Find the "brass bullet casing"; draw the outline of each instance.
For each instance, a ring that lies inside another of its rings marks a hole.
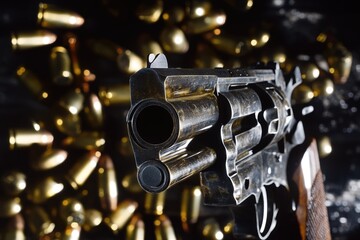
[[[111,212],[116,210],[118,203],[118,189],[117,182],[116,173],[113,162],[110,156],[104,153],[99,159],[98,168],[98,193],[102,209],[107,212]]]
[[[49,132],[45,130],[39,130],[37,131],[33,129],[10,129],[9,132],[9,145],[11,150],[18,148],[26,147],[30,147],[31,145],[35,144],[43,146],[48,146],[52,144],[54,139],[53,135]]]
[[[38,24],[43,27],[48,28],[76,28],[82,26],[84,22],[84,18],[77,13],[73,11],[71,11],[67,9],[63,9],[57,6],[52,4],[41,3],[39,4],[38,17],[37,15]]]
[[[308,86],[304,84],[301,84],[295,88],[292,95],[292,104],[303,103],[307,103],[311,101],[314,97],[314,94],[311,88]]]
[[[99,98],[96,94],[92,93],[88,94],[85,98],[84,114],[88,124],[94,129],[98,129],[102,127],[104,119],[103,114],[103,107],[101,102]]]
[[[163,1],[161,0],[152,0],[148,1],[140,1],[135,10],[135,13],[139,20],[141,20],[148,23],[154,23],[158,21],[163,11]]]
[[[103,219],[102,212],[96,209],[86,209],[85,212],[85,218],[82,227],[84,230],[85,231],[89,231],[95,227],[99,226],[101,223]]]
[[[117,232],[122,229],[129,220],[133,215],[135,211],[138,207],[138,203],[136,201],[128,199],[125,199],[118,205],[116,210],[112,212],[109,216],[104,219],[104,222],[109,226],[112,231]]]
[[[187,187],[183,190],[181,200],[181,208],[180,212],[181,220],[185,225],[189,224],[193,224],[197,222],[199,217],[200,211],[201,206],[202,196],[201,190],[199,186],[195,186],[193,187]]]
[[[59,149],[50,148],[46,150],[39,156],[37,158],[31,159],[30,164],[31,168],[34,170],[40,171],[47,170],[54,168],[63,163],[66,159],[68,155],[68,152],[64,150],[60,149]]]
[[[38,47],[49,45],[55,42],[57,38],[57,36],[53,33],[49,31],[45,30],[36,30],[34,31],[28,31],[12,33],[11,38],[11,42],[13,50],[23,50]]]
[[[214,47],[220,52],[235,56],[242,56],[248,52],[249,50],[249,46],[247,45],[245,40],[239,39],[235,37],[225,33],[221,30],[220,29],[216,29],[211,32],[205,34],[205,39]]]
[[[220,240],[224,238],[224,234],[221,229],[219,224],[216,220],[215,218],[209,218],[203,221],[205,222],[202,223],[202,227],[201,231],[202,239],[211,240]]]
[[[3,234],[0,234],[0,239],[3,240],[25,240],[26,238],[24,231],[25,227],[25,223],[23,218],[21,214],[16,214],[10,218],[4,230],[5,230]]]
[[[161,47],[160,43],[156,41],[149,36],[144,34],[140,36],[138,41],[139,49],[139,53],[142,58],[143,59],[147,59],[148,55],[152,53],[157,53],[155,54],[162,53],[163,53],[162,47]]]
[[[346,83],[349,77],[353,60],[352,54],[344,45],[339,42],[335,42],[337,43],[328,43],[328,49],[325,54],[329,67],[329,72],[333,75],[334,81],[334,82],[338,84],[342,84]]]
[[[202,17],[206,15],[210,12],[212,8],[212,4],[211,1],[205,0],[207,1],[195,1],[187,2],[186,8],[186,15],[187,17],[192,19]]]
[[[66,227],[61,234],[61,240],[80,240],[81,233],[82,227],[76,224],[74,225],[70,225],[66,226]]]
[[[0,188],[1,192],[7,196],[12,197],[17,196],[23,192],[26,187],[26,178],[25,174],[19,171],[15,170],[5,172],[3,175],[0,176]]]
[[[127,225],[126,232],[126,239],[129,240],[145,240],[145,226],[144,222],[141,218],[139,214],[135,214],[130,220],[129,224]]]
[[[73,76],[70,57],[67,49],[61,46],[56,46],[51,49],[50,56],[50,66],[52,74],[52,82],[58,85],[70,85],[73,81]]]
[[[146,67],[145,61],[142,58],[132,51],[128,49],[124,49],[124,51],[116,57],[116,62],[119,69],[119,70],[127,74],[132,74],[136,72],[142,68]]]
[[[25,213],[24,215],[26,220],[27,226],[28,226],[30,231],[35,237],[36,238],[40,238],[45,235],[49,234],[53,232],[55,228],[55,224],[50,218],[48,214],[43,207],[36,205],[29,207],[25,209]]]
[[[156,193],[152,193],[146,192],[145,197],[144,205],[145,213],[155,215],[162,215],[163,213],[165,203],[166,191],[162,191],[164,192]]]
[[[137,172],[136,170],[124,176],[121,182],[123,188],[132,193],[137,194],[142,193],[143,191],[143,190],[139,184],[137,178]]]
[[[79,134],[75,136],[70,136],[66,138],[62,142],[64,146],[77,149],[92,150],[102,150],[105,144],[104,132],[86,131],[84,131]]]
[[[34,96],[39,99],[44,99],[48,98],[48,94],[45,90],[42,83],[36,75],[28,69],[23,66],[19,66],[16,71],[16,73],[17,77]]]
[[[331,95],[334,91],[335,86],[334,85],[333,80],[329,79],[331,78],[323,77],[321,77],[312,82],[311,87],[314,93],[315,98],[316,97],[321,96],[327,96]]]
[[[19,197],[14,197],[16,198],[12,198],[0,199],[0,218],[12,217],[13,216],[19,213],[22,209],[21,201]]]
[[[316,64],[309,61],[305,61],[307,62],[300,62],[298,65],[300,69],[301,75],[303,80],[307,82],[311,82],[316,80],[320,75],[320,70]]]
[[[59,105],[60,106],[66,109],[72,114],[77,114],[83,109],[84,101],[85,98],[84,95],[79,88],[75,88],[66,93],[64,96],[62,96],[58,103]]]
[[[320,158],[324,158],[331,154],[332,150],[332,148],[331,139],[327,136],[323,136],[319,138],[317,142],[319,154]]]
[[[49,176],[45,178],[38,182],[28,190],[28,199],[34,203],[39,204],[44,203],[45,201],[61,192],[64,188],[64,184],[55,179],[51,176]]]
[[[90,175],[95,169],[96,167],[101,154],[99,151],[89,151],[88,153],[84,154],[81,158],[77,160],[75,164],[71,167],[66,176],[66,178],[69,182],[72,187],[76,190],[81,186],[83,185]]]
[[[61,219],[65,221],[66,225],[76,226],[77,225],[82,226],[84,222],[85,218],[85,211],[83,205],[80,201],[75,198],[70,197],[63,200],[62,200],[59,211],[59,216],[60,214]]]
[[[174,5],[170,8],[166,9],[165,8],[162,14],[162,20],[168,24],[174,24],[179,23],[183,21],[185,17],[185,10],[183,7]],[[152,52],[155,53],[157,52]]]
[[[162,30],[160,34],[160,42],[163,48],[166,52],[173,53],[186,53],[189,49],[189,43],[183,30],[175,26],[167,26],[162,29]]]
[[[99,89],[99,97],[102,104],[106,106],[114,105],[118,104],[129,105],[130,103],[130,89],[129,84],[121,83],[116,83],[118,84],[114,84],[105,86],[100,86]]]
[[[53,117],[55,126],[60,132],[65,134],[68,135],[73,136],[77,135],[81,133],[82,125],[80,116],[77,114],[72,114],[69,110],[62,107],[56,107],[55,111],[53,113]]]
[[[158,240],[175,240],[177,239],[175,233],[175,231],[169,218],[165,215],[159,215],[161,216],[157,216],[154,222],[155,230],[155,239]]]
[[[198,34],[202,33],[207,32],[216,28],[220,27],[225,24],[226,20],[226,15],[224,11],[218,10],[210,12],[203,16],[186,20],[183,24],[182,27],[185,33],[190,34]]]

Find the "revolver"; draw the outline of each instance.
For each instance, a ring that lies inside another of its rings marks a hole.
[[[301,83],[300,69],[296,67],[291,75],[286,79],[278,63],[258,64],[251,67],[228,69],[224,68],[204,69],[169,68],[165,54],[149,54],[148,59],[148,66],[130,76],[131,106],[127,116],[127,124],[129,137],[133,150],[137,171],[138,182],[145,191],[152,193],[159,193],[192,176],[199,173],[201,189],[205,205],[214,206],[230,206],[234,211],[235,225],[250,225],[243,221],[238,206],[247,205],[249,201],[253,201],[255,207],[254,230],[260,239],[266,239],[276,227],[278,208],[276,201],[271,196],[270,186],[289,188],[287,173],[287,166],[292,150],[304,142],[305,136],[302,122],[296,117],[291,104],[291,95],[295,87]],[[302,115],[312,110],[303,108]]]

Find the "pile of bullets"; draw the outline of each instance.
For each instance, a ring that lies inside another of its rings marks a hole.
[[[21,120],[27,124],[17,125],[10,119],[2,137],[7,136],[5,143],[7,153],[0,156],[0,239],[72,239],[136,239],[209,239],[232,239],[233,222],[227,210],[203,206],[198,177],[185,182],[175,188],[159,194],[145,193],[137,183],[135,166],[126,128],[126,114],[130,105],[129,76],[146,65],[146,56],[151,53],[165,53],[177,67],[210,68],[220,67],[231,68],[246,66],[260,62],[278,61],[285,72],[289,72],[299,65],[304,82],[294,91],[293,104],[307,104],[315,98],[328,97],[337,85],[346,83],[352,63],[352,54],[329,32],[319,32],[313,36],[312,43],[307,49],[290,49],[277,35],[276,23],[266,24],[256,8],[258,1],[224,1],[220,4],[209,1],[165,1],[161,0],[143,1],[133,5],[128,1],[118,1],[102,0],[95,5],[117,23],[124,25],[136,24],[135,35],[120,34],[117,38],[93,36],[85,31],[88,21],[92,24],[96,16],[83,15],[60,5],[43,3],[33,4],[36,27],[33,31],[11,30],[12,13],[16,10],[16,6],[0,9],[0,28],[10,30],[5,40],[9,46],[0,55],[16,57],[17,68],[11,70],[19,87],[24,88],[42,108],[41,114],[32,114],[26,119]],[[320,150],[324,157],[331,152],[331,145],[328,140]],[[243,24],[244,20],[253,24]],[[235,28],[240,20],[242,24]]]

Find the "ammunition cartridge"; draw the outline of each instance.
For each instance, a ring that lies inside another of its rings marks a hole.
[[[29,207],[25,209],[25,217],[27,225],[28,226],[30,231],[35,237],[36,238],[40,238],[45,235],[49,234],[53,232],[55,228],[55,223],[51,220],[49,216],[43,207],[36,205]]]
[[[84,20],[82,16],[75,12],[67,9],[63,9],[57,6],[52,4],[40,3],[37,17],[38,23],[41,26],[47,28],[76,28],[82,26],[84,22]]]
[[[238,39],[233,36],[223,33],[223,31],[219,29],[215,29],[214,31],[205,34],[205,39],[212,44],[215,48],[221,52],[231,55],[236,56],[242,56],[246,54],[250,49],[245,40],[243,39]]]
[[[190,1],[192,2],[187,2],[186,9],[186,16],[192,19],[202,17],[206,15],[210,12],[213,7],[211,1]]]
[[[66,223],[66,225],[70,225],[73,227],[77,225],[82,226],[84,222],[85,218],[85,213],[84,208],[81,202],[74,198],[70,197],[63,200],[62,200],[59,211],[60,216]]]
[[[182,29],[179,28],[175,26],[165,26],[167,27],[163,28],[160,34],[160,42],[164,50],[168,52],[175,53],[186,53],[189,49],[189,43]]]
[[[292,95],[292,100],[293,104],[298,103],[306,103],[310,101],[314,98],[314,94],[311,88],[308,86],[304,84],[301,84],[295,88]]]
[[[28,199],[34,203],[38,203],[39,204],[43,203],[54,196],[61,192],[64,188],[64,184],[57,180],[51,176],[45,178],[38,182],[28,190],[28,196],[27,194]]]
[[[35,144],[43,146],[47,146],[52,144],[54,139],[53,135],[49,132],[45,130],[41,130],[37,131],[32,129],[10,129],[9,132],[9,145],[11,150],[18,148],[26,147],[30,147],[31,145]]]
[[[102,209],[107,212],[111,212],[116,210],[118,203],[118,189],[116,176],[116,172],[111,157],[103,154],[99,159],[98,168],[98,193]]]
[[[26,187],[26,178],[25,174],[21,172],[16,170],[12,170],[7,172],[0,176],[0,188],[1,192],[5,194],[6,196],[13,197],[17,196],[21,193],[23,192]]]
[[[126,239],[129,240],[144,240],[145,238],[145,225],[143,221],[138,214],[135,214],[131,219],[126,229]]]
[[[5,231],[3,235],[1,236],[0,234],[1,239],[4,240],[25,240],[26,238],[24,231],[25,227],[24,219],[23,218],[21,214],[17,214],[13,216],[12,216],[7,225],[5,228]]]
[[[196,187],[187,187],[183,190],[182,194],[181,203],[181,207],[180,214],[182,223],[183,221],[183,226],[185,226],[189,224],[193,224],[197,222],[199,217],[201,205],[202,195],[201,190],[199,186],[194,186]]]
[[[92,150],[101,150],[104,146],[105,142],[104,135],[102,132],[88,131],[84,131],[79,134],[75,136],[70,136],[66,138],[62,142],[64,146],[77,149]]]
[[[163,13],[162,14],[162,18],[166,23],[173,24],[179,23],[183,21],[185,17],[185,10],[183,7],[177,6],[175,5],[168,9],[164,9]],[[151,52],[154,53],[158,53],[156,52]]]
[[[53,48],[52,49],[50,55],[50,66],[52,73],[52,77],[53,83],[57,84],[58,85],[70,85],[73,81],[73,75],[72,73],[70,57],[68,52],[67,49],[61,46],[57,46]]]
[[[161,0],[152,0],[150,1],[141,1],[138,5],[135,11],[136,16],[141,20],[148,23],[154,23],[158,21],[160,17],[163,10],[163,1]]]
[[[156,193],[151,193],[147,192],[145,195],[145,199],[144,204],[145,213],[155,215],[162,215],[163,213],[165,201],[166,193],[166,191],[162,191],[164,192]]]
[[[122,187],[128,191],[132,193],[141,193],[142,191],[142,189],[137,180],[137,171],[134,171],[124,176],[121,182],[122,183]]]
[[[225,24],[226,20],[226,16],[225,12],[218,10],[217,11],[213,11],[203,16],[191,19],[186,20],[182,26],[182,27],[186,33],[191,34],[198,34],[206,32],[212,30],[221,26]]]
[[[53,168],[63,163],[66,159],[68,155],[68,152],[64,150],[60,149],[57,149],[51,148],[46,150],[39,156],[37,158],[31,159],[30,164],[31,168],[35,170],[48,170]]]
[[[154,53],[162,53],[163,51],[161,45],[157,41],[153,40],[150,36],[146,35],[141,35],[139,38],[138,43],[139,41],[139,52],[140,56],[144,59],[146,59],[149,54]]]
[[[86,118],[87,122],[92,128],[97,129],[101,128],[103,124],[103,108],[101,103],[100,100],[96,94],[92,93],[90,93],[85,99],[84,113]]]
[[[325,53],[326,58],[329,65],[329,72],[333,75],[334,81],[335,83],[342,84],[346,83],[349,77],[353,60],[352,54],[344,45],[339,42],[335,43],[328,43],[328,49]]]
[[[12,198],[0,199],[0,218],[11,217],[19,213],[22,209],[22,207],[21,202],[19,197],[14,197],[16,198]]]
[[[68,135],[73,136],[77,135],[81,133],[82,125],[80,116],[77,114],[73,114],[66,109],[62,107],[58,107],[54,109],[53,117],[55,126],[60,132],[65,134]]]
[[[175,240],[177,239],[175,233],[175,231],[169,218],[165,215],[160,215],[159,217],[158,215],[154,222],[155,228],[155,239],[158,240],[165,240],[163,239],[171,240]]]
[[[108,106],[116,104],[120,104],[129,105],[130,103],[130,89],[129,84],[111,84],[113,85],[104,86],[100,86],[99,89],[99,96],[100,100],[103,105]]]
[[[334,91],[335,86],[334,85],[333,80],[329,79],[331,78],[323,77],[321,77],[312,82],[311,87],[314,93],[314,95],[315,97],[320,96],[327,96],[331,95]]]
[[[327,136],[323,136],[319,138],[317,142],[319,154],[320,158],[324,158],[328,156],[332,152],[332,148],[331,139]]]
[[[11,38],[11,42],[13,50],[23,50],[38,47],[49,45],[55,42],[57,38],[57,36],[53,33],[49,31],[43,30],[36,30],[34,31],[18,32],[12,33]]]
[[[89,231],[95,227],[99,226],[101,223],[103,219],[102,213],[99,210],[95,209],[86,209],[85,212],[84,216],[85,216],[84,222],[82,227],[84,230],[85,231]]]
[[[299,64],[301,75],[302,75],[302,79],[307,82],[311,82],[317,79],[320,75],[320,69],[316,66],[317,65],[311,62],[307,61],[306,62]]]
[[[16,74],[18,78],[35,97],[39,99],[45,99],[48,97],[48,93],[45,90],[42,83],[36,75],[28,69],[23,66],[19,66],[16,72]]]
[[[203,221],[202,226],[201,233],[202,239],[213,240],[219,240],[223,239],[224,235],[224,234],[221,229],[219,224],[216,220],[215,218],[209,218]]]
[[[71,113],[73,114],[77,114],[83,109],[84,99],[85,99],[84,95],[79,88],[75,88],[68,92],[63,96],[61,98],[58,103],[60,104],[58,105],[66,109]]]
[[[109,216],[104,219],[104,222],[109,226],[112,231],[117,232],[123,228],[128,221],[133,215],[135,211],[138,207],[138,203],[135,201],[128,199],[126,199],[119,203],[116,210],[109,215]]]
[[[76,224],[74,225],[70,225],[66,226],[66,227],[61,234],[61,240],[80,240],[81,232],[81,226],[80,226]]]
[[[132,51],[128,49],[125,49],[122,53],[117,56],[116,61],[119,70],[127,74],[132,74],[141,69],[145,67],[145,63],[142,58]]]

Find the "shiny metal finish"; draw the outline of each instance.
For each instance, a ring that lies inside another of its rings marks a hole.
[[[145,213],[155,215],[161,215],[163,214],[166,196],[166,192],[156,193],[151,193],[147,192],[145,195],[145,199],[144,204]]]
[[[313,91],[314,95],[314,97],[323,96],[328,96],[332,94],[334,92],[335,88],[333,80],[329,79],[331,78],[323,77],[321,77],[319,78],[311,84],[311,87]]]
[[[212,30],[221,26],[225,24],[226,20],[226,16],[224,12],[222,11],[213,11],[203,16],[191,19],[189,19],[184,23],[182,27],[187,34],[198,34],[206,32]]]
[[[37,144],[42,146],[46,146],[51,145],[54,139],[53,135],[49,132],[45,130],[41,130],[37,131],[32,129],[10,129],[9,132],[9,139],[10,149],[22,148],[23,147],[28,147],[34,144]]]
[[[84,22],[84,18],[77,13],[73,11],[71,11],[67,9],[62,9],[62,8],[52,4],[42,3],[39,4],[39,9],[37,17],[38,17],[38,24],[43,27],[48,28],[76,28],[82,26]]]
[[[161,215],[157,217],[154,222],[155,228],[155,239],[158,240],[177,240],[174,229],[170,220],[166,215]]]
[[[160,42],[164,50],[168,52],[175,53],[186,53],[189,49],[189,43],[185,34],[181,29],[175,26],[168,26],[163,29],[162,30],[160,34]]]
[[[138,207],[138,203],[137,202],[132,200],[126,199],[119,203],[117,209],[104,219],[104,222],[109,226],[112,231],[117,232],[122,229],[129,220],[133,215],[135,211]]]
[[[296,88],[295,89],[292,96],[293,102],[294,103],[306,103],[310,101],[314,98],[314,93],[310,87],[304,84],[302,84]]]
[[[92,93],[89,94],[89,95],[85,97],[84,108],[85,117],[87,121],[87,122],[92,128],[97,129],[101,128],[103,126],[104,118],[103,107],[101,102],[99,98],[96,94]]]
[[[144,222],[138,214],[135,214],[130,220],[129,224],[127,225],[126,232],[126,239],[129,240],[145,240],[145,226]]]
[[[59,214],[61,218],[65,221],[67,225],[75,226],[77,225],[82,226],[85,220],[85,211],[82,203],[78,200],[75,198],[71,197],[65,199],[61,201],[61,204],[59,208]]]
[[[104,134],[103,132],[93,131],[83,131],[77,135],[73,136],[66,137],[63,141],[63,145],[67,147],[76,149],[93,150],[100,150],[104,147],[105,141]]]
[[[132,74],[137,71],[144,67],[145,67],[145,63],[143,59],[141,58],[136,54],[132,51],[128,49],[124,49],[124,51],[117,56],[116,61],[118,67],[120,71],[121,71],[128,74]]]
[[[49,234],[53,232],[55,228],[55,223],[51,220],[49,215],[43,207],[36,205],[30,207],[25,210],[25,219],[29,228],[29,229],[34,236],[39,238],[45,235]]]
[[[122,104],[126,105],[130,104],[130,89],[128,84],[111,84],[113,85],[104,86],[100,86],[98,95],[100,100],[103,105],[108,106],[116,104]]]
[[[17,32],[12,34],[11,39],[12,48],[15,50],[23,50],[38,47],[49,45],[55,42],[57,38],[57,36],[53,33],[49,31],[45,30],[34,30],[36,31]]]
[[[48,93],[45,90],[42,83],[36,75],[28,69],[23,66],[19,66],[17,69],[16,74],[17,76],[21,81],[29,90],[34,96],[40,99],[45,99],[48,97]]]
[[[52,168],[56,167],[61,164],[65,161],[68,155],[68,152],[64,150],[60,149],[59,149],[50,148],[45,151],[44,151],[42,155],[38,156],[37,158],[31,159],[30,164],[31,168],[35,170],[39,170],[39,171],[52,169]]]
[[[158,21],[160,17],[163,10],[163,0],[153,0],[149,1],[141,1],[138,5],[135,11],[136,16],[141,20],[148,23],[154,23]]]
[[[331,139],[327,136],[323,136],[319,138],[317,142],[317,146],[320,158],[324,158],[331,154],[333,150],[332,147]]]
[[[121,182],[123,188],[132,193],[140,193],[143,191],[137,180],[137,172],[135,171],[132,172],[124,176]]]
[[[52,79],[55,84],[60,85],[69,85],[71,84],[73,80],[73,76],[70,57],[67,49],[61,46],[57,46],[53,48],[52,49],[50,53],[50,65],[52,73]]]
[[[80,240],[81,232],[81,226],[77,225],[68,225],[61,233],[61,240]]]
[[[0,216],[1,218],[10,217],[14,216],[19,213],[22,209],[21,201],[19,197],[13,197],[15,198],[10,198],[0,199]]]
[[[204,221],[202,227],[201,234],[203,239],[210,240],[220,240],[224,238],[224,235],[221,229],[219,224],[216,220],[215,218],[210,218],[205,220]]]
[[[62,107],[57,107],[54,112],[53,115],[53,119],[55,127],[62,133],[66,134],[67,135],[74,136],[80,134],[82,129],[82,125],[80,116],[77,114],[72,114],[69,110]]]
[[[23,192],[26,188],[27,185],[26,180],[26,176],[25,174],[21,172],[16,170],[11,170],[13,171],[6,172],[2,175],[0,177],[0,189],[3,194],[2,194],[5,198],[5,196],[12,197],[17,196]]]
[[[102,209],[106,212],[110,212],[115,211],[118,205],[118,190],[116,173],[112,159],[109,155],[103,154],[100,158],[98,164],[98,171],[97,169],[98,177],[98,193]]]
[[[84,214],[85,218],[82,227],[84,230],[85,231],[89,231],[98,226],[102,223],[103,219],[103,215],[102,212],[96,209],[86,209]]]
[[[183,222],[183,226],[185,226],[188,224],[193,224],[197,222],[199,217],[201,205],[202,203],[202,195],[200,186],[197,186],[193,187],[187,187],[183,190],[181,200],[181,207],[180,211],[181,221]]]
[[[79,113],[83,108],[84,104],[84,99],[85,99],[84,95],[79,88],[74,88],[76,89],[73,89],[68,92],[61,97],[58,103],[59,105],[60,106],[66,109],[72,114],[74,115]]]
[[[34,203],[40,204],[45,202],[45,201],[61,192],[64,188],[64,184],[57,180],[53,177],[49,176],[36,183],[29,189],[27,193],[28,195],[28,199]]]

